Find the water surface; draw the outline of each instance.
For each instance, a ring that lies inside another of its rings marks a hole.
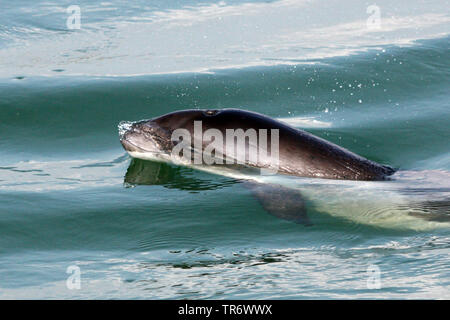
[[[308,210],[314,226],[306,227],[269,215],[239,180],[185,168],[130,160],[118,141],[117,126],[121,120],[140,120],[187,108],[244,108],[282,119],[378,162],[389,164],[404,172],[402,190],[409,192],[408,199],[439,201],[439,217],[448,217],[450,156],[449,76],[450,72],[448,3],[409,1],[400,2],[376,1],[381,11],[381,29],[369,29],[366,24],[368,3],[357,1],[242,1],[138,1],[133,3],[78,1],[81,11],[81,30],[68,30],[66,25],[68,1],[18,1],[0,3],[0,298],[46,298],[221,299],[450,298],[450,232],[449,227],[418,229],[387,228],[358,222],[312,208]],[[81,289],[71,291],[66,285],[68,266],[79,266],[81,273]],[[370,286],[373,267],[380,272],[380,288]]]

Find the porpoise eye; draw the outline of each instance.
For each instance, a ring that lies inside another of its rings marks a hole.
[[[208,110],[204,111],[204,114],[208,116],[212,116],[217,114],[219,111],[220,110]]]

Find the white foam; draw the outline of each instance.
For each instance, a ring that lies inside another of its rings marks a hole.
[[[278,118],[276,119],[287,124],[294,127],[305,128],[327,128],[332,126],[332,123],[323,121],[317,120],[313,117],[288,117],[284,118]]]

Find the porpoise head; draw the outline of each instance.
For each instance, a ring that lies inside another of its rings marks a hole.
[[[121,122],[119,125],[119,129],[120,141],[125,150],[129,152],[154,153],[170,152],[171,147],[170,140],[170,133],[156,123],[151,120],[144,120],[146,121],[133,122]]]
[[[180,128],[188,129],[192,133],[194,120],[202,120],[205,115],[210,115],[215,112],[208,110],[184,110],[171,113],[158,117],[152,119],[135,122],[126,122],[124,121],[119,124],[119,131],[120,141],[122,145],[127,152],[144,153],[170,153],[174,144],[171,140],[173,131]]]

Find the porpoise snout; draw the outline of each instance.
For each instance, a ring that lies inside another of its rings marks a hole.
[[[129,152],[145,152],[158,153],[163,152],[164,147],[170,142],[170,137],[165,130],[161,128],[150,120],[150,121],[129,122],[123,121],[118,125],[120,141],[125,150]]]

